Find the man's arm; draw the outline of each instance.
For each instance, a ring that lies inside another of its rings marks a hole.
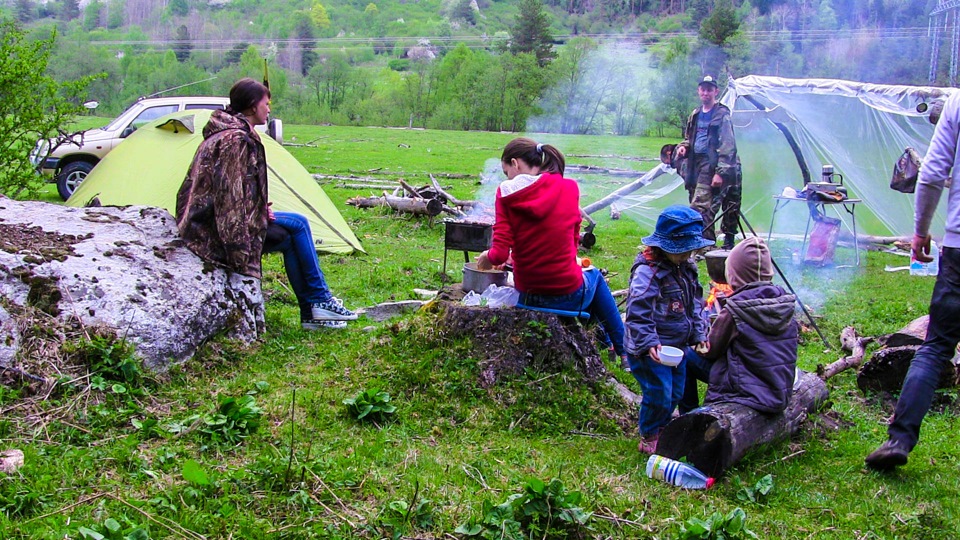
[[[920,171],[915,197],[915,233],[912,243],[912,250],[919,261],[928,262],[933,258],[929,256],[930,246],[929,227],[938,204],[946,181],[951,176],[957,149],[958,139],[960,135],[960,93],[954,93],[945,104]]]

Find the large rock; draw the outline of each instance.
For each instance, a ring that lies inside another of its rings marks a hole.
[[[0,328],[6,345],[17,343],[16,327],[4,315],[17,319],[17,308],[27,306],[43,311],[60,322],[88,327],[107,327],[134,343],[146,365],[159,371],[190,358],[205,340],[225,330],[229,336],[250,343],[263,331],[263,301],[259,280],[225,271],[204,262],[183,246],[177,235],[174,218],[164,209],[137,206],[129,207],[72,208],[41,202],[22,202],[0,197],[0,296],[8,303],[6,313],[0,313]],[[11,365],[9,349],[0,351],[0,365]]]

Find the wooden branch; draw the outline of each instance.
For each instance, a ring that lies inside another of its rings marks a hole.
[[[395,186],[390,185],[380,184],[369,184],[345,183],[341,183],[334,186],[338,188],[353,189],[363,189],[380,190],[391,189]]]
[[[455,206],[460,207],[473,207],[479,204],[475,201],[460,201],[442,188],[432,173],[429,176],[432,184],[437,193],[446,199]]]
[[[424,199],[392,196],[384,192],[383,196],[379,197],[355,197],[347,200],[346,204],[352,205],[361,208],[371,208],[387,206],[397,211],[420,215],[435,216],[442,212],[443,205],[438,199]]]
[[[851,368],[858,367],[862,364],[865,354],[865,346],[877,339],[872,337],[859,337],[854,327],[848,326],[841,331],[840,337],[842,349],[852,353],[826,366],[820,365],[817,366],[817,375],[824,380],[828,379],[839,373]]]
[[[403,187],[403,189],[413,197],[418,198],[424,198],[419,191],[414,188],[402,179],[398,179],[399,184]]]

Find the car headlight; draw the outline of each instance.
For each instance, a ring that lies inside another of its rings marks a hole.
[[[36,167],[40,167],[49,153],[50,145],[49,141],[45,139],[41,139],[37,143],[29,155],[30,162]]]

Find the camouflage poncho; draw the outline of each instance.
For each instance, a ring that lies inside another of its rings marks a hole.
[[[264,237],[268,222],[268,193],[265,151],[258,135],[245,120],[224,111],[214,111],[203,131],[204,140],[198,148],[191,166],[177,195],[176,216],[179,233],[191,250],[203,259],[223,266],[232,271],[259,278],[261,274],[261,255]]]

